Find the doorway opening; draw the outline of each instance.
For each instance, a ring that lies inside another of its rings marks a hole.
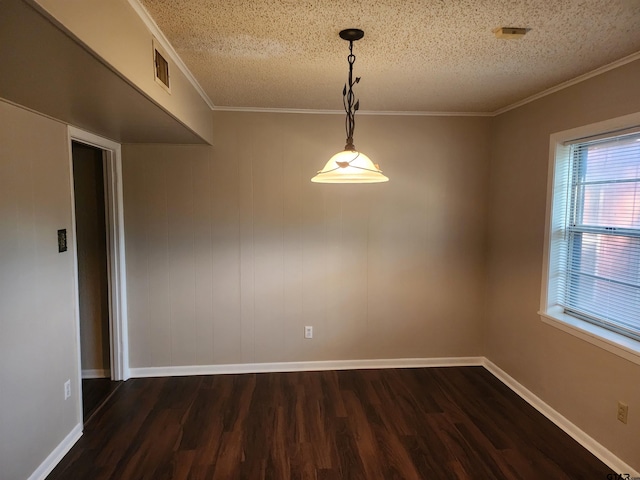
[[[106,209],[103,150],[73,140],[72,147],[77,265],[82,388],[83,418],[84,423],[98,410],[120,383],[111,379],[109,301]]]
[[[126,329],[126,296],[122,202],[120,145],[69,126],[73,196],[73,222],[75,233],[73,240],[76,277],[76,301],[78,358],[79,412],[79,419],[85,424],[108,399],[128,376],[128,363]]]

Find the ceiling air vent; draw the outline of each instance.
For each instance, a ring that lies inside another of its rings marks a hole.
[[[502,39],[518,39],[523,37],[527,33],[529,29],[525,28],[517,27],[500,27],[493,30],[493,32],[497,38]]]
[[[156,82],[163,87],[166,91],[170,93],[170,83],[169,64],[166,58],[168,57],[158,44],[154,38],[153,40],[154,76]]]

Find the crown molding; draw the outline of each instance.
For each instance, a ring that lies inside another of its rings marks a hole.
[[[491,112],[441,112],[419,111],[359,111],[358,115],[385,116],[414,116],[437,117],[495,117],[557,92],[624,65],[640,59],[640,50],[620,59],[535,94]],[[341,115],[345,113],[340,110],[275,108],[243,107],[215,106],[209,97],[177,53],[143,5],[137,0],[128,0],[129,3],[172,60],[178,67],[207,104],[214,111],[261,113],[320,114],[328,115],[335,114]]]
[[[516,102],[491,112],[441,112],[415,111],[359,111],[358,115],[387,116],[398,116],[461,117],[495,117],[552,94],[570,87],[602,74],[640,59],[640,50],[620,59],[547,89]],[[257,113],[288,113],[311,114],[338,114],[343,115],[345,111],[334,110],[291,109],[240,107],[229,107],[219,106],[212,109],[216,111],[246,112]]]
[[[376,111],[358,110],[358,116],[401,116],[452,117],[489,117],[494,115],[490,112],[439,112],[417,111]],[[275,113],[300,114],[345,115],[344,110],[301,109],[275,108],[243,107],[233,107],[217,106],[212,109],[216,111],[255,113]]]
[[[217,106],[212,111],[236,112],[247,113],[271,113],[302,114],[337,115],[339,114],[344,115],[344,110],[333,110],[311,109],[274,108],[250,107]]]
[[[190,71],[156,23],[142,4],[137,0],[128,0],[128,2],[161,46],[198,93],[212,111],[215,106],[204,90]]]
[[[415,116],[438,117],[489,117],[494,115],[490,112],[441,112],[419,111],[359,111],[358,113],[363,115],[384,116]]]
[[[640,51],[639,51],[591,71],[547,89],[514,103],[499,109],[491,113],[491,116],[497,116],[527,104],[544,97],[565,89],[599,75],[615,69],[632,62],[640,59]]]

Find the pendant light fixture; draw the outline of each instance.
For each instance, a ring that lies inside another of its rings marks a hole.
[[[355,114],[359,109],[359,100],[355,100],[353,86],[360,82],[360,77],[353,78],[353,67],[356,58],[353,52],[353,42],[363,38],[364,32],[358,29],[346,29],[339,33],[340,37],[349,42],[349,53],[348,57],[349,69],[348,83],[343,87],[343,102],[346,114],[345,126],[346,130],[346,144],[344,150],[334,155],[311,181],[318,183],[374,183],[385,182],[389,180],[375,164],[364,154],[356,150],[353,141],[353,136],[355,128]]]

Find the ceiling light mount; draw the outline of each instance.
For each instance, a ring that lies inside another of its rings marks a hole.
[[[333,156],[319,172],[310,180],[317,183],[374,183],[385,182],[389,180],[375,164],[364,154],[356,150],[353,141],[353,136],[355,128],[355,114],[359,109],[359,100],[356,100],[353,91],[353,86],[360,82],[360,77],[353,78],[353,68],[356,58],[353,52],[353,42],[364,38],[364,31],[357,29],[346,29],[339,32],[339,37],[349,42],[349,53],[348,57],[349,69],[348,81],[343,87],[343,103],[346,114],[345,124],[346,134],[346,144],[344,150]]]
[[[364,36],[364,31],[359,29],[345,29],[341,31],[340,30],[339,35],[342,39],[347,41],[352,42],[362,39]]]

